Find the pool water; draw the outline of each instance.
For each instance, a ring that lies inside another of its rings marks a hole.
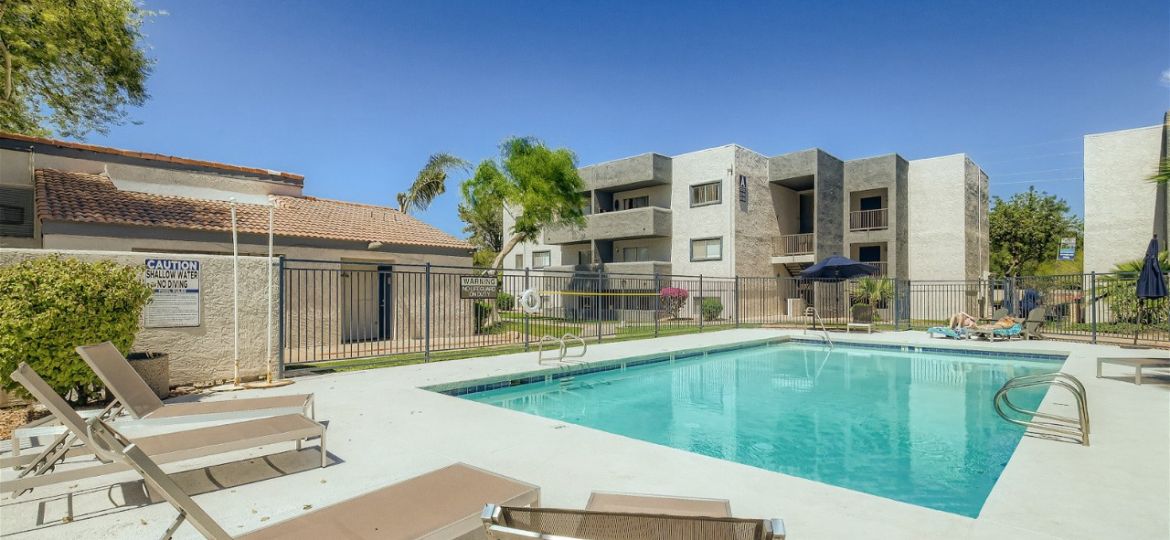
[[[654,443],[975,518],[1023,435],[1023,429],[999,418],[992,407],[993,395],[1010,377],[1059,370],[1060,361],[1002,355],[991,357],[838,346],[832,351],[819,344],[782,343],[694,355],[674,360],[463,394],[463,398],[572,423]],[[1045,395],[1042,387],[1013,393],[1013,403],[1035,409]]]

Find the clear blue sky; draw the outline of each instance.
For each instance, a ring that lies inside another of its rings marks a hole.
[[[308,195],[390,205],[432,152],[449,151],[475,162],[493,156],[499,141],[509,135],[535,135],[553,145],[573,148],[582,165],[651,151],[673,154],[736,142],[768,156],[817,146],[845,160],[895,151],[911,159],[966,151],[991,174],[992,194],[1005,195],[1035,185],[1066,198],[1078,214],[1082,211],[1081,163],[1083,134],[1157,124],[1170,103],[1165,71],[1170,69],[1170,7],[1165,0],[1060,2],[767,2],[762,4],[614,2],[297,2],[145,0],[147,7],[167,11],[145,28],[157,67],[149,82],[150,102],[130,115],[135,122],[89,138],[94,143],[304,173]],[[422,218],[458,234],[456,184]]]

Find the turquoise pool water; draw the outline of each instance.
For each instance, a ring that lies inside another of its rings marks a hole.
[[[782,343],[699,355],[549,380],[543,380],[484,391],[474,388],[454,391],[463,398],[598,429],[650,442],[966,516],[976,516],[1023,435],[1023,430],[998,418],[992,406],[993,393],[1010,377],[1059,370],[1061,360],[1006,356],[986,357],[928,352],[909,352],[840,346],[830,352],[821,344]],[[1037,407],[1045,392],[1012,394],[1014,403],[1031,408]]]

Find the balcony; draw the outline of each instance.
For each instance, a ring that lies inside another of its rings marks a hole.
[[[869,210],[851,211],[849,215],[849,231],[866,231],[883,230],[888,228],[888,208],[880,208],[882,209]]]
[[[670,183],[672,174],[672,165],[671,158],[658,154],[648,153],[640,155],[584,167],[579,172],[587,188],[598,190],[625,190]]]
[[[888,261],[861,261],[865,264],[873,266],[878,269],[877,277],[888,277]]]
[[[774,255],[780,257],[806,255],[810,255],[814,254],[815,238],[814,240],[815,233],[804,233],[806,234],[783,235],[776,238],[773,251]]]
[[[561,245],[587,242],[593,240],[612,240],[651,237],[665,237],[671,235],[671,211],[665,208],[653,207],[640,208],[595,214],[586,216],[586,225],[580,229],[562,228],[546,230],[544,234],[544,243],[552,245]]]

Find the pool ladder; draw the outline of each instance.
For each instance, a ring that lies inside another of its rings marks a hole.
[[[1090,421],[1087,406],[1087,396],[1084,386],[1076,377],[1060,372],[1020,376],[1010,379],[998,390],[994,397],[994,406],[996,411],[1004,420],[1038,432],[1074,440],[1085,446],[1089,446]],[[1012,402],[1009,395],[1012,390],[1040,386],[1055,386],[1068,390],[1075,397],[1077,417],[1075,418],[1029,410],[1021,408]],[[1004,411],[1005,407],[1015,413],[1032,417],[1032,420],[1024,420],[1010,416]],[[1036,417],[1047,421],[1036,421]]]
[[[811,317],[813,326],[819,325],[825,340],[831,350],[835,347],[830,337],[829,332],[815,307],[810,306],[805,308],[805,316]]]
[[[544,362],[545,343],[550,343],[557,344],[558,356],[556,360],[559,362],[568,357],[583,357],[587,351],[587,345],[585,341],[577,335],[570,333],[566,333],[559,338],[549,335],[542,336],[538,344],[538,363]],[[580,344],[580,352],[572,355],[568,354],[568,341],[574,340]]]

